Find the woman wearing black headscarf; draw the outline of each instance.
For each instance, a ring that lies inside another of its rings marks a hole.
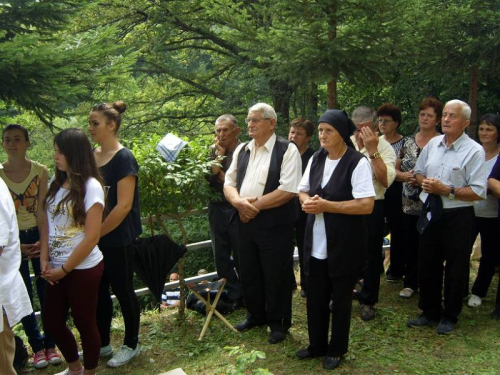
[[[345,111],[335,110],[327,110],[320,118],[318,128],[321,147],[310,160],[299,186],[299,197],[304,211],[308,214],[304,245],[304,265],[308,283],[307,308],[309,341],[311,345],[295,353],[299,359],[305,359],[324,356],[323,367],[327,369],[333,369],[339,366],[342,356],[347,352],[349,335],[352,297],[352,291],[365,262],[365,255],[367,248],[366,228],[364,215],[370,214],[373,209],[375,192],[373,187],[371,167],[367,159],[354,149],[350,136],[355,128]],[[328,343],[328,333],[330,316],[329,303],[331,298],[333,302],[331,339]]]

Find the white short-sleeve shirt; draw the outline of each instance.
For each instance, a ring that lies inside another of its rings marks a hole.
[[[60,268],[71,255],[73,251],[84,238],[85,235],[83,226],[75,225],[71,209],[71,201],[68,207],[62,206],[56,216],[54,213],[60,201],[70,192],[66,189],[60,188],[56,194],[53,201],[48,204],[47,212],[49,235],[49,256],[51,265],[55,268]],[[101,204],[104,208],[104,194],[102,186],[95,178],[91,178],[86,183],[86,192],[84,202],[86,212],[95,204]],[[89,255],[74,269],[87,269],[96,266],[104,257],[96,244]]]

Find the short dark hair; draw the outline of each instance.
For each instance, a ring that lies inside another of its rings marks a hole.
[[[22,125],[16,124],[9,124],[3,129],[2,134],[2,141],[4,140],[4,136],[5,132],[12,130],[20,130],[23,134],[25,138],[25,140],[29,142],[29,137],[28,130],[24,127]]]
[[[390,116],[394,121],[398,123],[397,128],[401,125],[402,118],[401,111],[399,107],[393,104],[389,103],[386,103],[382,105],[377,109],[377,115],[378,117],[383,116]]]
[[[308,137],[312,136],[314,132],[314,124],[309,120],[302,117],[300,117],[291,121],[290,126],[290,127],[301,128],[305,130]]]
[[[477,132],[479,132],[479,127],[482,123],[486,123],[486,124],[491,126],[495,126],[497,130],[497,143],[500,142],[500,116],[497,114],[486,114],[482,116],[480,120],[477,128]],[[479,139],[478,133],[477,135],[477,139]]]
[[[419,108],[419,112],[428,108],[433,108],[436,114],[437,118],[436,118],[438,123],[441,121],[443,109],[443,105],[441,101],[438,99],[434,97],[427,97],[422,100],[422,101]]]

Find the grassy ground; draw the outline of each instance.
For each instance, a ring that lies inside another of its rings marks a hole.
[[[472,309],[465,305],[455,332],[449,336],[438,336],[433,328],[412,329],[406,327],[406,320],[415,316],[419,313],[417,306],[418,294],[406,301],[398,296],[401,284],[388,284],[384,276],[381,284],[380,303],[376,306],[377,315],[374,321],[364,322],[359,318],[357,302],[353,302],[353,310],[349,352],[336,373],[343,374],[500,374],[500,322],[490,318],[489,314],[494,308],[494,289],[498,284],[498,277],[494,278],[489,294],[482,306]],[[98,375],[119,374],[159,374],[180,366],[187,374],[224,374],[249,373],[259,368],[267,369],[274,374],[311,374],[323,371],[320,359],[301,361],[295,359],[294,353],[308,344],[305,302],[297,292],[294,296],[293,326],[285,342],[272,346],[267,342],[268,332],[264,327],[241,333],[232,333],[215,316],[202,342],[197,340],[205,318],[190,311],[183,325],[179,326],[176,312],[147,312],[142,315],[140,343],[144,352],[130,364],[114,370],[106,367],[106,360],[99,363]],[[119,347],[124,330],[121,318],[113,321],[113,346]],[[41,370],[27,369],[33,373],[47,375],[62,371],[65,367],[59,366]],[[229,315],[228,319],[234,324],[244,320],[245,310],[240,310]],[[253,350],[263,351],[267,358],[249,363]],[[230,355],[230,350],[224,347],[239,347],[237,354]],[[235,372],[238,365],[247,370],[242,372]]]

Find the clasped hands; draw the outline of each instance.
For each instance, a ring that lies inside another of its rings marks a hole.
[[[21,251],[23,259],[29,259],[36,258],[40,257],[40,242],[38,241],[32,244],[21,244]]]
[[[425,178],[422,182],[421,188],[422,186],[423,191],[429,194],[444,195],[448,195],[448,190],[447,192],[448,187],[439,180],[435,178]]]
[[[67,274],[61,269],[63,268],[53,268],[48,261],[41,261],[41,272],[40,276],[44,279],[51,285],[57,284],[60,279],[64,278]]]
[[[302,210],[307,213],[310,214],[318,214],[322,213],[326,211],[326,207],[325,206],[327,202],[328,201],[322,198],[317,195],[314,195],[314,196],[307,199],[303,202],[302,206]]]
[[[236,207],[239,213],[240,220],[244,223],[248,223],[251,220],[256,217],[260,210],[252,204],[258,200],[258,197],[249,197],[245,198],[240,198],[236,204]]]

